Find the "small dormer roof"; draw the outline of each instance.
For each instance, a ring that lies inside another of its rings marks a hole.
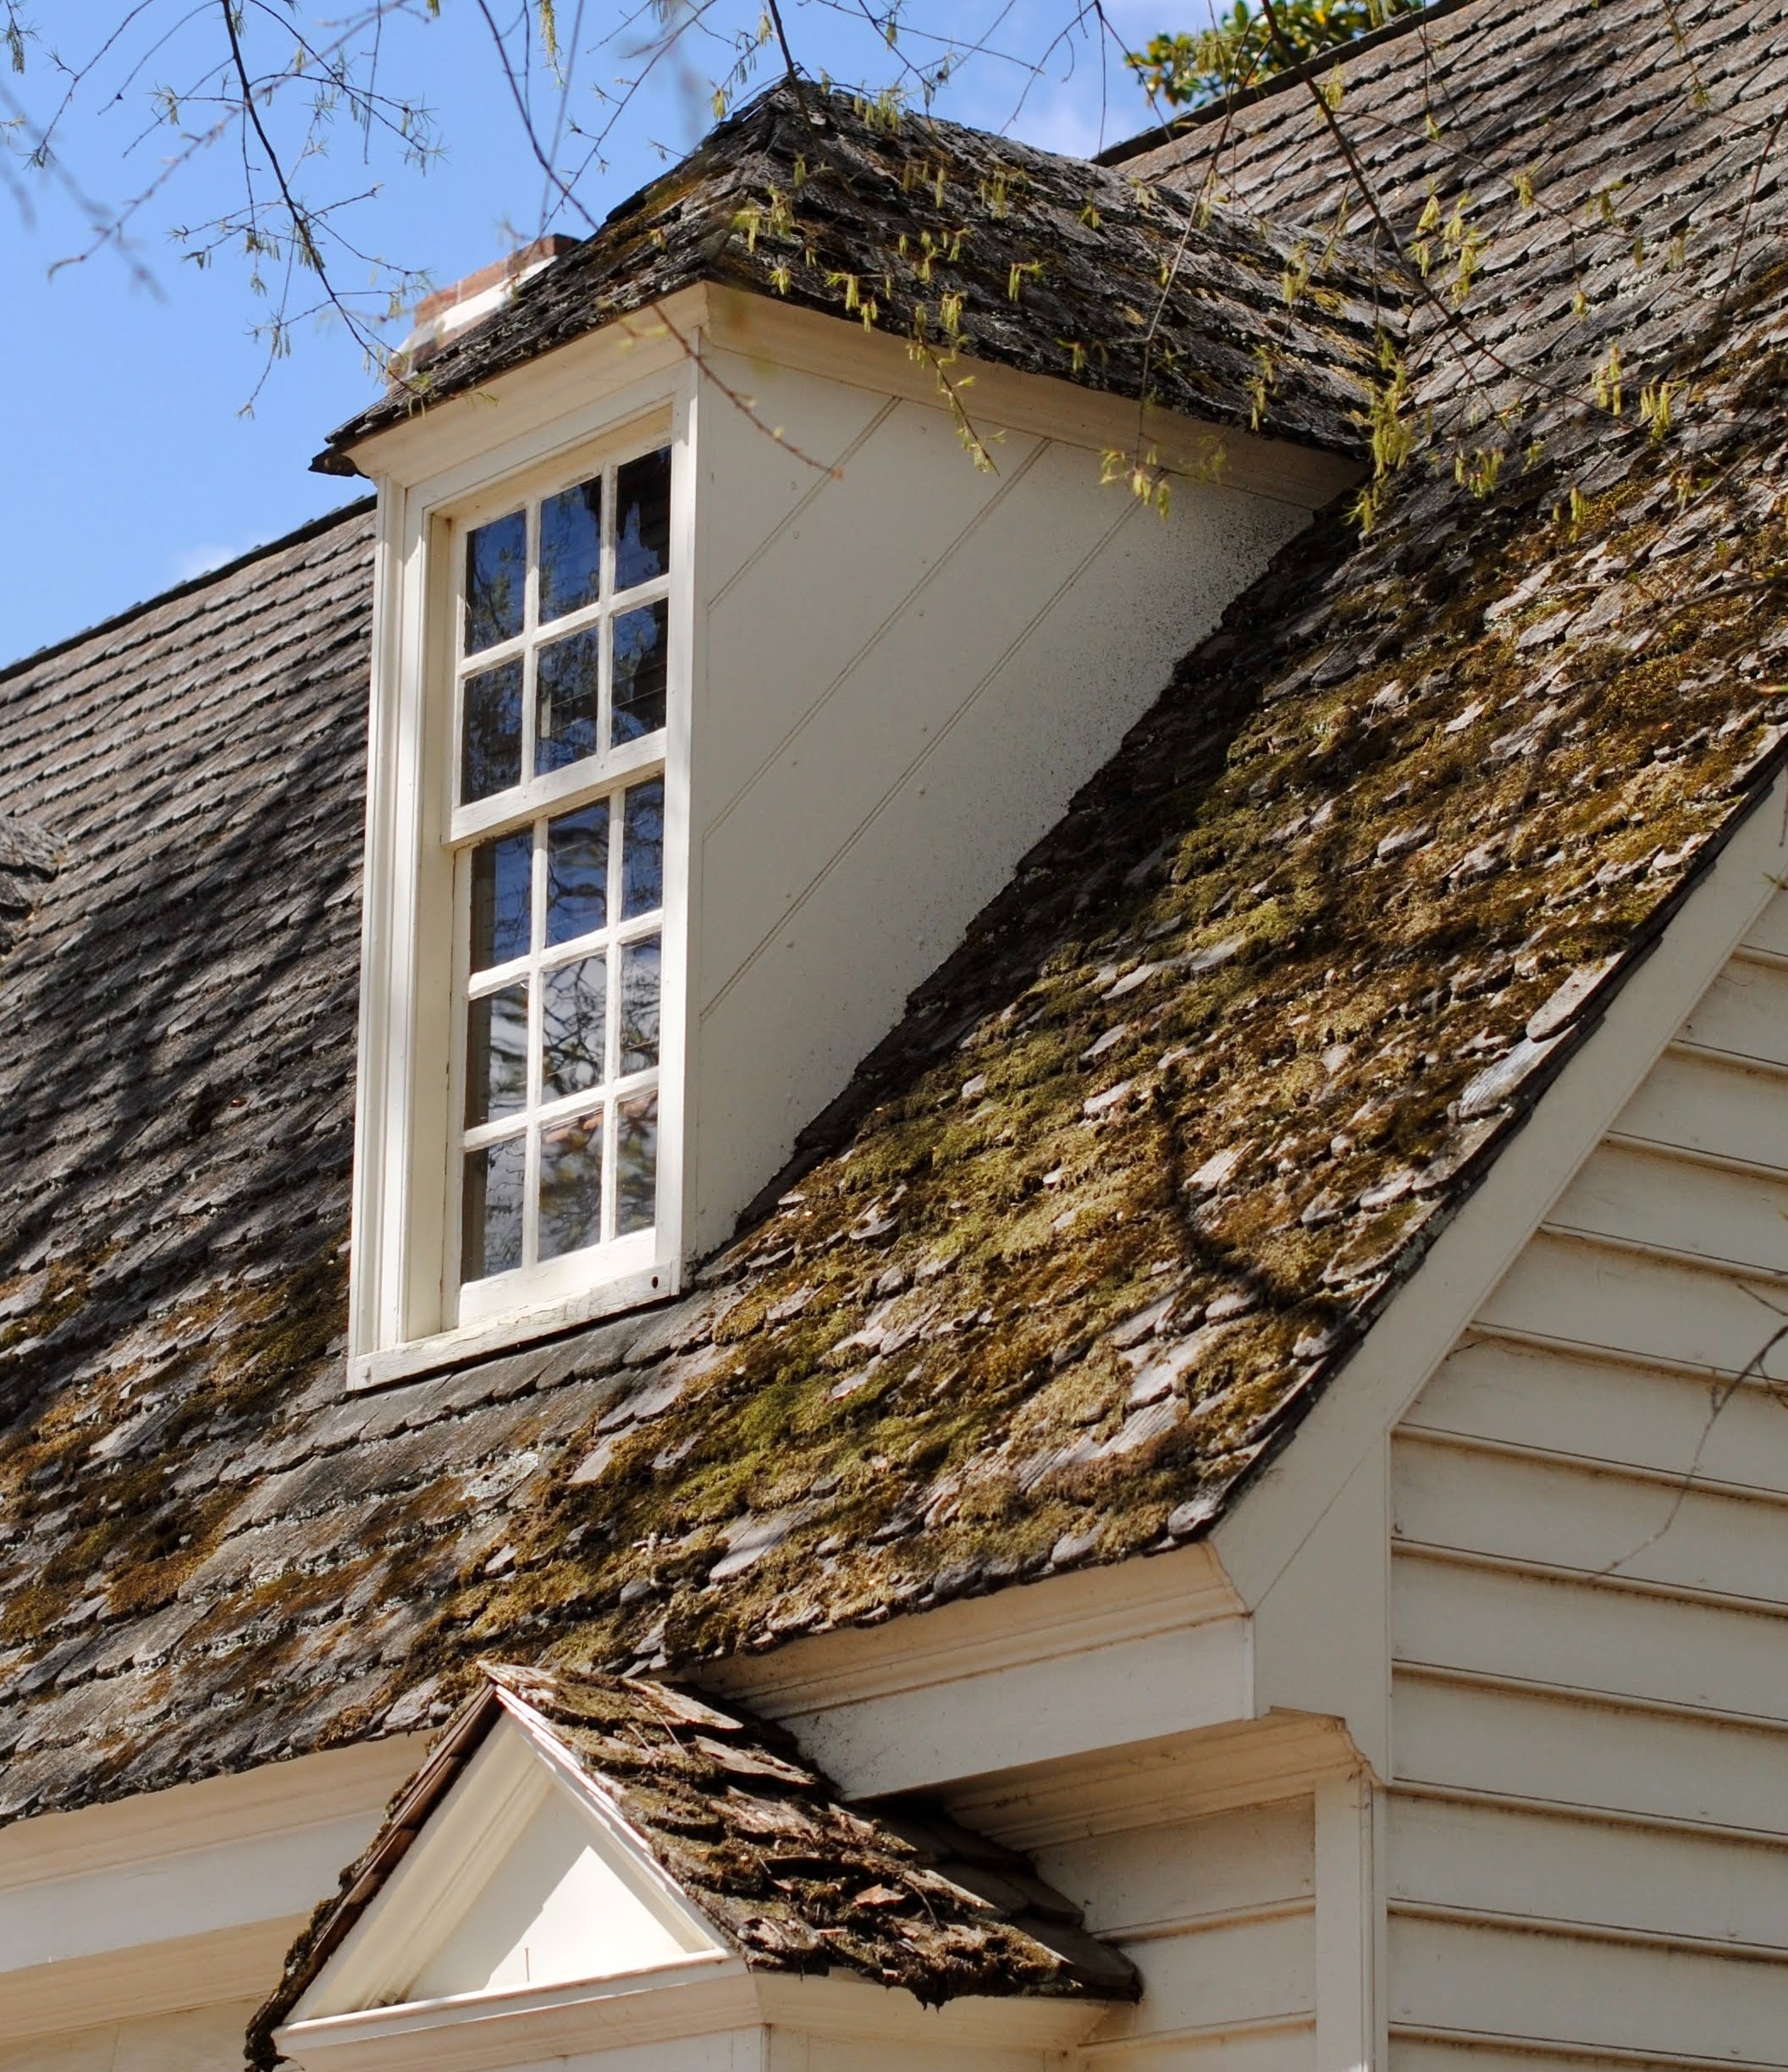
[[[251,2026],[251,2061],[274,2063],[273,2031],[296,2014],[336,2013],[328,1975],[354,1958],[360,1983],[374,1977],[362,1947],[375,1908],[489,1747],[494,1730],[516,1728],[542,1761],[571,1780],[606,1832],[608,1851],[636,1852],[660,1882],[655,1908],[685,1951],[736,1955],[751,1970],[853,1975],[935,2006],[958,1998],[1024,1995],[1098,2002],[1134,1999],[1139,1982],[1127,1958],[1085,1932],[1073,1904],[1040,1880],[1026,1860],[924,1805],[891,1813],[847,1807],[785,1733],[661,1682],[484,1663],[478,1689],[450,1723],[364,1854],[343,1872],[339,1895],[319,1909],[288,1957],[280,1984]],[[403,1988],[380,1976],[367,2004],[389,2004]]]
[[[848,94],[781,85],[720,126],[687,160],[618,207],[590,237],[517,283],[501,310],[439,347],[426,366],[331,435],[333,454],[701,281],[725,284],[958,353],[1342,454],[1360,455],[1382,332],[1400,332],[1403,303],[1366,245],[1285,230],[1210,199],[1148,186],[1123,173],[930,118],[871,108]]]

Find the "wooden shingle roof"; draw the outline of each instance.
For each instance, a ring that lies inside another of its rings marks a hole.
[[[64,857],[0,975],[0,1816],[70,1805],[447,1716],[486,1654],[646,1672],[1168,1546],[1205,1531],[1293,1432],[1780,766],[1787,716],[1787,196],[1765,152],[1779,105],[1787,3],[1657,11],[1638,1],[1479,0],[1344,64],[1343,115],[1401,236],[1432,238],[1431,294],[1410,277],[1407,346],[1377,373],[1380,417],[1410,428],[1409,460],[1380,482],[1373,527],[1323,521],[1241,598],[931,981],[687,1298],[447,1377],[349,1399],[340,1357],[367,587],[366,520],[353,516],[0,684],[9,741],[0,810],[41,820]],[[1231,196],[1292,227],[1330,220],[1345,178],[1313,102],[1278,93],[1144,167],[1195,188],[1214,162]]]

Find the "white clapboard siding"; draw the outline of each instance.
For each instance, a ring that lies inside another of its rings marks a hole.
[[[43,2035],[10,2046],[0,2039],[0,2072],[240,2072],[244,2034],[258,2003],[251,2001],[219,2003],[203,2009],[53,2035]]]
[[[1040,1872],[1084,1908],[1089,1929],[1124,1948],[1146,1976],[1149,1992],[1140,2008],[1116,2014],[1102,2026],[1087,2064],[1115,2064],[1136,2072],[1168,2064],[1238,2068],[1303,2065],[1310,2061],[1315,1999],[1313,1803],[1305,1797],[1189,1820],[1137,1827],[1046,1849],[1037,1854]]]
[[[1579,1471],[1598,1463],[1647,1469],[1680,1487],[1688,1462],[1709,1486],[1754,1489],[1788,1496],[1788,1418],[1772,1391],[1760,1384],[1733,1384],[1708,1376],[1487,1339],[1462,1346],[1449,1356],[1404,1422],[1405,1431],[1454,1434],[1503,1447],[1565,1457]]]
[[[1531,1239],[1399,1429],[1393,1447],[1393,1772],[1386,1838],[1390,2034],[1395,2072],[1582,2072],[1605,2065],[1788,2067],[1788,1342],[1769,1346],[1788,1320],[1788,897],[1778,897]]]

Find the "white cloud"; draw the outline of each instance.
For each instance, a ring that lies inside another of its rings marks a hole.
[[[170,563],[171,580],[176,583],[187,581],[237,559],[256,543],[250,542],[226,544],[206,544],[196,546],[176,554]]]

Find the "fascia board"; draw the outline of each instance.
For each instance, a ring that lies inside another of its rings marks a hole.
[[[756,2025],[761,2020],[754,1987],[742,1959],[718,1954],[675,1965],[571,1987],[482,1994],[289,2022],[273,2033],[278,2051],[308,2072],[473,2072]]]
[[[575,2054],[582,2063],[606,2053],[720,2033],[783,2029],[839,2042],[1033,2052],[1070,2050],[1083,2042],[1110,2009],[1106,2002],[1036,1997],[967,1998],[928,2009],[907,1992],[854,1977],[750,1971],[740,1959],[717,1957],[597,1985],[457,1999],[290,2024],[274,2032],[275,2046],[306,2072],[487,2072]]]
[[[164,1937],[114,1951],[25,1965],[0,1975],[0,2044],[9,2047],[38,2036],[97,2028],[233,2000],[252,2002],[263,1996],[307,1915],[300,1913],[203,1934]]]
[[[957,380],[973,387],[962,400],[972,421],[1038,436],[1095,453],[1145,451],[1167,473],[1244,491],[1314,512],[1363,479],[1365,466],[1344,456],[1191,418],[1115,394],[967,355],[958,364]],[[914,360],[903,338],[746,291],[710,284],[705,339],[715,348],[944,411],[948,407],[930,364]]]
[[[636,382],[698,357],[705,344],[944,411],[949,406],[930,366],[914,361],[902,339],[748,291],[698,283],[361,441],[349,454],[363,475],[406,487],[477,459],[493,446],[543,431],[566,413],[594,405]],[[1147,451],[1168,474],[1214,483],[1314,512],[1362,479],[1364,466],[1346,457],[1184,416],[1102,391],[975,359],[963,363],[974,383],[969,407],[975,422],[1041,436],[1094,453]]]
[[[548,430],[566,414],[597,406],[645,381],[687,366],[708,316],[709,289],[699,283],[544,355],[538,359],[369,437],[347,450],[356,468],[369,478],[407,488],[457,467],[475,463],[494,447]]]
[[[1254,1709],[1250,1633],[1242,1606],[1207,1547],[1187,1547],[1149,1561],[1076,1572],[869,1628],[814,1637],[762,1657],[741,1656],[710,1666],[704,1680],[792,1729],[808,1753],[850,1797],[939,1786],[1097,1748],[1250,1717]],[[1114,1709],[1110,1694],[1121,1689],[1125,1702]]]
[[[125,1868],[131,1865],[230,1844],[273,1842],[284,1833],[382,1811],[392,1792],[413,1772],[432,1735],[400,1734],[70,1811],[41,1815],[0,1829],[0,1890]]]
[[[1699,884],[1687,895],[1644,962],[1614,998],[1599,1027],[1587,1038],[1349,1362],[1324,1392],[1278,1459],[1211,1535],[1217,1556],[1247,1606],[1258,1607],[1373,1447],[1382,1446],[1629,1099],[1770,899],[1788,882],[1788,774],[1781,774],[1746,813]]]

